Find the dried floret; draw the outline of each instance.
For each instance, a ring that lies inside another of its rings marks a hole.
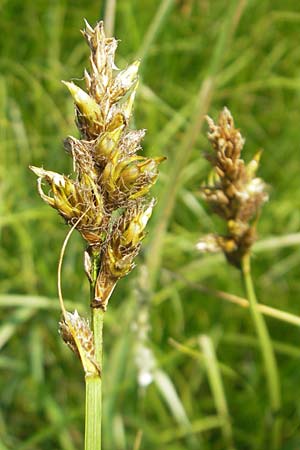
[[[59,332],[65,342],[69,347],[81,360],[86,376],[96,375],[100,374],[101,370],[95,359],[95,351],[93,338],[93,334],[90,328],[88,321],[80,316],[76,309],[74,313],[66,312],[64,317],[59,323]]]

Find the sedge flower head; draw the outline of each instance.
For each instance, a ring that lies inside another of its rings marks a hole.
[[[92,276],[90,272],[91,263],[87,259],[96,256],[100,262],[97,275],[95,304],[105,309],[110,294],[117,280],[128,274],[134,266],[134,259],[139,250],[141,242],[145,235],[144,229],[151,214],[155,202],[147,195],[158,178],[158,167],[164,158],[160,157],[145,157],[137,153],[141,148],[141,142],[145,134],[145,130],[132,130],[129,125],[138,83],[139,60],[134,62],[122,71],[114,63],[118,41],[114,38],[106,37],[102,21],[93,28],[86,22],[86,29],[82,32],[90,49],[90,70],[84,73],[85,89],[72,82],[64,82],[74,100],[76,124],[80,134],[80,139],[70,136],[64,142],[65,150],[73,158],[74,178],[36,167],[30,167],[38,177],[38,190],[43,200],[56,210],[70,226],[76,223],[76,227],[88,244],[85,262],[86,271],[90,281]],[[45,190],[45,183],[50,189]]]
[[[205,237],[196,245],[200,251],[214,251],[218,248],[224,252],[229,262],[239,267],[242,257],[249,252],[256,238],[256,222],[262,206],[269,199],[264,181],[255,175],[258,168],[261,152],[257,153],[249,164],[245,163],[241,155],[245,141],[239,130],[235,128],[233,118],[229,110],[225,107],[220,115],[217,125],[209,116],[207,120],[209,128],[208,138],[212,146],[212,152],[205,154],[212,166],[212,173],[207,183],[201,187],[202,196],[214,212],[225,221],[227,231],[224,236],[212,235]]]

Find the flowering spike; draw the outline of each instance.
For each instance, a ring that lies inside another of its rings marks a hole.
[[[235,128],[232,116],[228,109],[224,108],[220,115],[218,125],[209,116],[207,120],[209,127],[208,138],[213,148],[213,152],[205,155],[214,168],[207,185],[202,186],[202,195],[214,212],[227,222],[227,236],[215,236],[214,242],[211,237],[200,241],[196,247],[201,250],[222,248],[229,262],[239,267],[242,257],[249,252],[256,236],[255,230],[256,220],[263,203],[269,199],[266,190],[266,186],[262,179],[255,177],[259,163],[261,152],[257,153],[247,166],[241,157],[241,153],[245,142],[239,130]]]
[[[64,147],[73,160],[74,179],[41,168],[31,167],[38,178],[38,187],[41,198],[60,213],[71,227],[82,216],[76,227],[88,244],[87,255],[97,255],[99,263],[95,271],[91,266],[90,257],[85,257],[85,269],[89,280],[95,284],[95,299],[93,306],[106,307],[108,299],[118,279],[123,277],[131,271],[134,266],[134,259],[140,248],[141,242],[145,235],[145,227],[155,203],[145,198],[158,176],[158,166],[165,159],[160,157],[151,158],[143,157],[136,154],[141,148],[140,144],[145,134],[145,130],[133,130],[129,128],[138,81],[139,61],[135,61],[122,71],[117,68],[114,61],[117,44],[117,39],[106,37],[102,21],[93,28],[86,22],[86,26],[83,34],[90,49],[90,69],[84,72],[86,91],[72,82],[63,82],[69,90],[75,102],[76,124],[80,133],[80,139],[69,136],[64,143]],[[46,195],[41,188],[43,180],[50,185],[50,194]]]

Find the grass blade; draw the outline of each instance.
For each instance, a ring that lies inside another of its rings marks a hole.
[[[222,379],[213,343],[210,337],[206,335],[199,336],[199,345],[202,350],[205,359],[205,363],[208,379],[211,389],[217,411],[223,422],[222,431],[224,440],[226,443],[226,447],[231,450],[234,448],[233,443],[233,435],[230,417]]]

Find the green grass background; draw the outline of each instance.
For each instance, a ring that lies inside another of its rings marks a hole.
[[[120,40],[117,61],[121,68],[138,56],[142,58],[140,86],[135,108],[134,126],[147,129],[143,154],[168,156],[161,168],[161,176],[154,190],[158,201],[136,269],[119,284],[110,303],[105,326],[103,450],[170,450],[267,449],[271,422],[265,378],[255,332],[248,311],[202,291],[203,286],[243,296],[239,272],[226,264],[223,257],[199,255],[194,248],[199,236],[216,230],[219,225],[200,199],[199,188],[210,170],[202,154],[208,146],[203,115],[208,112],[215,119],[224,104],[229,107],[246,140],[244,156],[248,161],[258,148],[264,150],[259,174],[270,185],[270,202],[265,205],[259,225],[259,241],[254,253],[253,268],[259,302],[299,315],[300,211],[300,3],[296,0],[212,0],[116,0],[114,35]],[[59,315],[56,285],[58,255],[67,229],[55,211],[45,205],[38,197],[35,178],[28,168],[30,163],[63,173],[71,172],[71,161],[63,151],[62,138],[75,133],[72,102],[60,79],[82,78],[83,69],[88,66],[88,49],[79,32],[85,18],[92,24],[102,18],[107,5],[100,1],[59,0],[1,0],[0,6],[1,53],[0,68],[0,337],[0,450],[73,450],[83,448],[84,382],[80,364],[60,340],[57,330]],[[295,326],[268,317],[267,322],[276,351],[282,387],[282,450],[300,449],[300,362],[299,331]],[[74,234],[66,252],[63,270],[63,290],[70,307],[88,313],[88,287],[82,267],[83,241]],[[218,365],[212,356],[207,360],[217,371],[217,382],[222,386],[225,397],[209,383],[206,360],[198,340],[202,334],[209,338],[203,341],[214,347]],[[138,367],[152,360],[153,381],[146,389],[138,385]],[[145,289],[145,279],[151,281],[153,292]],[[142,346],[145,361],[136,358]],[[234,447],[229,443],[232,432]]]

